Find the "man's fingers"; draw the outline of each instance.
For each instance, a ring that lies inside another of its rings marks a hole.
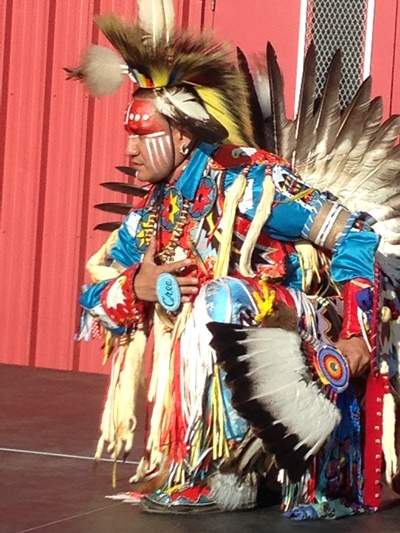
[[[154,262],[154,257],[156,253],[156,239],[155,234],[152,234],[150,238],[148,247],[143,257],[142,263],[147,262],[155,263]]]
[[[175,273],[182,269],[186,268],[192,265],[192,260],[190,259],[186,259],[184,260],[183,260],[163,265],[162,270],[163,268],[163,272],[171,273]]]
[[[199,282],[197,278],[193,277],[176,277],[178,284],[181,288],[187,286],[197,286]]]

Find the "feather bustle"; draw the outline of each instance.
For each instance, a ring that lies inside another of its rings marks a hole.
[[[304,64],[304,72],[302,78],[299,101],[299,108],[295,122],[295,131],[296,147],[293,153],[291,162],[300,174],[304,172],[310,153],[314,152],[315,140],[316,138],[314,132],[315,127],[314,104],[315,97],[316,63],[315,49],[312,43],[307,52]]]

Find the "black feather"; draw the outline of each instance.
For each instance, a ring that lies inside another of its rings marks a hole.
[[[121,223],[119,222],[104,222],[106,223],[101,223],[96,225],[94,228],[96,230],[104,231],[108,232],[112,232],[118,229],[121,225]]]
[[[113,213],[117,214],[126,215],[130,212],[132,208],[132,204],[116,203],[102,203],[100,204],[96,204],[94,207],[99,210]]]
[[[258,147],[265,149],[266,147],[266,140],[264,126],[264,122],[261,108],[255,87],[253,77],[250,70],[247,59],[242,50],[238,46],[237,48],[238,66],[243,75],[246,84],[249,97],[249,103],[251,115],[251,120],[253,128],[253,133],[255,141]]]
[[[148,193],[148,188],[141,187],[131,184],[119,182],[105,182],[100,184],[102,186],[108,189],[113,191],[118,192],[129,195],[144,198]]]

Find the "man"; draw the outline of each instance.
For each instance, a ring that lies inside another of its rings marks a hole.
[[[106,351],[113,356],[111,380],[101,426],[102,434],[96,456],[100,457],[105,441],[114,458],[130,451],[136,422],[134,410],[136,391],[142,379],[145,349],[152,363],[148,378],[146,448],[134,480],[152,481],[153,492],[143,498],[144,509],[159,512],[192,512],[250,508],[256,505],[257,486],[274,468],[283,469],[284,508],[307,518],[348,515],[376,505],[363,499],[359,403],[348,377],[364,376],[370,365],[372,347],[366,343],[377,322],[374,295],[380,286],[374,258],[379,239],[364,216],[338,205],[329,193],[322,193],[302,183],[286,161],[268,152],[253,148],[246,95],[240,73],[232,66],[226,45],[217,46],[207,37],[176,36],[171,41],[166,20],[154,41],[149,33],[143,6],[137,26],[109,17],[98,20],[101,29],[121,54],[138,88],[126,110],[125,127],[129,135],[127,151],[138,180],[151,185],[147,194],[87,265],[93,281],[81,297],[88,328],[99,322],[107,331]],[[92,92],[98,81],[91,78],[96,62],[101,66],[103,52],[91,50],[74,76],[85,80]],[[220,495],[226,491],[224,468],[235,476],[227,499]],[[262,358],[252,368],[254,345]],[[305,284],[309,293],[320,296],[310,300],[304,294]],[[118,78],[121,60],[115,60]]]

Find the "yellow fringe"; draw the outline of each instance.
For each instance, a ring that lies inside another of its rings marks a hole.
[[[302,291],[307,294],[311,287],[314,277],[316,278],[318,283],[320,283],[321,279],[319,271],[319,260],[317,250],[309,241],[303,240],[293,244],[298,254],[302,275]]]
[[[214,279],[228,274],[234,223],[236,218],[236,211],[245,190],[247,182],[246,177],[250,167],[246,167],[233,183],[227,192],[224,203],[224,207],[223,214],[220,225],[222,237],[218,252],[217,262],[216,263],[214,273]]]
[[[268,175],[265,178],[263,182],[263,192],[259,203],[256,209],[255,215],[246,236],[241,250],[239,264],[239,271],[243,276],[252,277],[256,276],[251,267],[251,257],[260,234],[263,227],[270,216],[275,196],[275,186],[273,182],[272,177]]]
[[[105,259],[108,257],[111,249],[115,244],[118,238],[118,230],[114,230],[109,237],[103,246],[90,258],[86,264],[86,268],[90,275],[93,283],[100,282],[118,277],[123,268],[119,263],[114,262],[113,266],[104,266]]]
[[[135,415],[137,394],[142,381],[144,356],[147,337],[143,330],[136,330],[129,339],[122,337],[113,357],[109,387],[101,421],[101,436],[99,440],[95,456],[96,461],[100,459],[105,443],[109,442],[108,450],[115,462],[122,451],[126,455],[132,448],[137,419]],[[116,464],[113,473],[113,485],[116,481]]]
[[[259,314],[254,317],[254,318],[257,323],[262,323],[263,319],[274,314],[274,308],[276,297],[276,291],[272,289],[270,290],[266,281],[264,280],[260,280],[259,283],[263,293],[263,297],[256,291],[253,292],[253,296],[259,310]]]

